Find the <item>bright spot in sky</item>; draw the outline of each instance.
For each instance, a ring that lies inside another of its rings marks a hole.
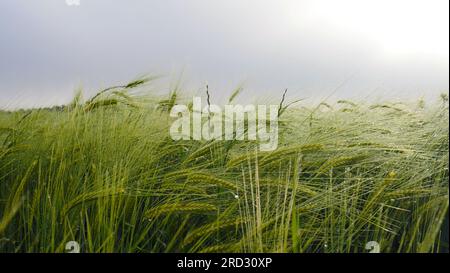
[[[354,40],[363,37],[372,42],[387,54],[393,57],[414,54],[434,55],[436,57],[449,58],[449,0],[431,0],[427,1],[419,0],[382,0],[372,1],[350,0],[309,0],[306,5],[300,1],[291,1],[291,22],[299,26],[309,25],[313,23],[338,33],[354,34]],[[302,9],[303,16],[294,13]]]

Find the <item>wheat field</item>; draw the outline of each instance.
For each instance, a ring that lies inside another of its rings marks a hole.
[[[374,241],[380,245],[380,252],[448,252],[449,158],[449,117],[448,96],[444,94],[434,102],[422,101],[411,103],[390,102],[378,104],[342,100],[311,105],[304,103],[287,108],[287,102],[280,104],[278,149],[272,152],[259,152],[255,141],[173,141],[169,135],[170,118],[168,111],[182,99],[179,90],[171,90],[168,95],[137,95],[133,92],[149,83],[144,78],[125,85],[107,89],[85,101],[79,92],[70,105],[54,108],[0,112],[0,252],[65,252],[66,242],[78,241],[82,252],[195,252],[255,252],[336,253],[367,252],[366,243]],[[239,89],[231,97],[230,102],[238,98]]]

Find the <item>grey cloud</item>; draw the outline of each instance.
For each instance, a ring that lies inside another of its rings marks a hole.
[[[326,26],[309,26],[301,30],[295,30],[288,24],[281,1],[237,1],[175,0],[155,1],[133,0],[128,1],[92,0],[81,0],[80,7],[68,7],[63,0],[1,0],[0,8],[0,107],[43,105],[68,101],[73,93],[73,88],[81,83],[91,93],[98,88],[129,80],[144,73],[171,74],[184,70],[187,88],[199,88],[207,81],[214,89],[218,98],[223,97],[236,85],[244,81],[253,94],[278,95],[286,86],[296,91],[296,96],[304,97],[325,96],[346,79],[351,79],[340,92],[340,96],[373,96],[373,90],[383,90],[382,95],[432,94],[448,88],[448,60],[414,56],[406,61],[396,62],[380,57],[376,47],[362,37],[348,37],[320,30]]]

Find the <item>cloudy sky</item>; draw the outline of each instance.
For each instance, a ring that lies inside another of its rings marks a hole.
[[[199,90],[208,83],[216,99],[226,96],[236,85],[243,84],[249,95],[278,97],[284,88],[289,88],[291,96],[310,98],[325,97],[331,94],[342,97],[371,98],[433,96],[442,91],[449,91],[449,0],[441,0],[256,0],[80,0],[80,5],[69,6],[65,0],[0,0],[0,108],[29,107],[64,103],[70,100],[76,87],[82,85],[88,96],[100,88],[124,82],[144,74],[165,75],[159,87],[163,89],[182,76],[183,87],[191,91]]]

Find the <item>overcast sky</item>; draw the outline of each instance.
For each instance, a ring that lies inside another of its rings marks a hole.
[[[448,91],[449,79],[449,0],[339,0],[270,0],[80,0],[80,6],[68,6],[65,0],[0,0],[0,108],[9,108],[38,106],[65,103],[72,97],[74,88],[82,85],[88,95],[101,88],[124,82],[144,74],[165,75],[161,88],[176,80],[182,72],[185,89],[198,90],[208,83],[216,100],[228,95],[231,89],[242,83],[251,96],[278,96],[286,88],[290,88],[290,96],[311,98],[328,96],[337,87],[344,84],[334,95],[341,97],[354,97],[361,98],[434,96],[442,91]]]

